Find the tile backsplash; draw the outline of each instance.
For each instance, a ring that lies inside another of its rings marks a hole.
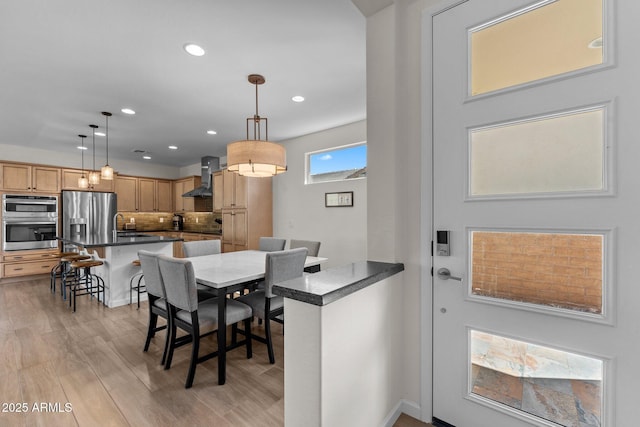
[[[173,213],[148,213],[126,212],[120,212],[125,216],[126,229],[134,229],[138,231],[168,231],[172,230],[173,222],[172,224]],[[197,232],[221,232],[222,228],[215,220],[221,218],[220,212],[188,212],[182,214],[184,221],[184,231]],[[121,230],[124,226],[119,218],[118,227]]]

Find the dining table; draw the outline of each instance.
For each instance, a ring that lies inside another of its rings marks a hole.
[[[197,283],[209,287],[217,297],[219,322],[217,331],[218,349],[218,385],[224,385],[226,380],[226,352],[227,348],[226,323],[226,296],[245,289],[247,285],[257,282],[265,277],[266,263],[266,254],[269,252],[254,250],[239,251],[193,257],[186,258],[192,263]],[[312,268],[317,269],[322,263],[326,262],[328,258],[307,256],[305,263],[305,269]]]

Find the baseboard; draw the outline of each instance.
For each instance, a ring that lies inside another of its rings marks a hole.
[[[399,417],[403,413],[419,420],[420,420],[421,414],[420,406],[414,402],[402,399],[395,406],[390,412],[386,418],[382,421],[381,427],[392,427]]]

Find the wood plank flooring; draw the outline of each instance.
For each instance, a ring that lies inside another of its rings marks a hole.
[[[265,345],[255,342],[253,359],[246,360],[244,347],[227,353],[227,382],[223,387],[217,384],[216,358],[197,366],[193,389],[184,389],[190,351],[190,345],[176,350],[172,368],[166,372],[159,364],[165,332],[157,333],[147,354],[142,351],[148,318],[145,302],[138,311],[135,305],[108,309],[85,296],[78,298],[78,312],[72,313],[58,295],[50,294],[48,277],[0,285],[0,400],[5,407],[0,408],[0,425],[5,426],[217,426],[284,426],[284,401],[283,338],[281,326],[273,322],[276,365],[269,365]],[[393,427],[427,426],[403,415]],[[201,346],[204,353],[216,346],[214,337],[205,339]],[[263,334],[263,327],[254,322],[254,333]]]

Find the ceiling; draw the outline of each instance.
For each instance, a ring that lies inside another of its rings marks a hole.
[[[246,119],[255,113],[255,87],[246,80],[251,73],[263,74],[267,82],[259,88],[259,114],[268,118],[270,140],[279,141],[361,120],[366,117],[365,18],[350,0],[109,0],[21,0],[1,3],[0,11],[0,143],[53,150],[80,158],[78,133],[89,135],[86,142],[91,145],[90,124],[97,124],[104,131],[105,120],[100,111],[114,113],[109,120],[109,163],[117,170],[117,159],[143,161],[141,151],[150,156],[149,162],[180,167],[197,163],[203,155],[225,156],[227,143],[246,137]],[[96,137],[96,167],[104,163],[105,137]],[[207,53],[201,57],[190,56],[182,48],[188,42],[199,44]],[[295,103],[290,99],[295,95],[305,96],[305,102]],[[135,109],[135,116],[121,113],[123,107]],[[207,135],[206,130],[217,130],[217,135]],[[168,145],[176,145],[178,150],[169,150]]]

